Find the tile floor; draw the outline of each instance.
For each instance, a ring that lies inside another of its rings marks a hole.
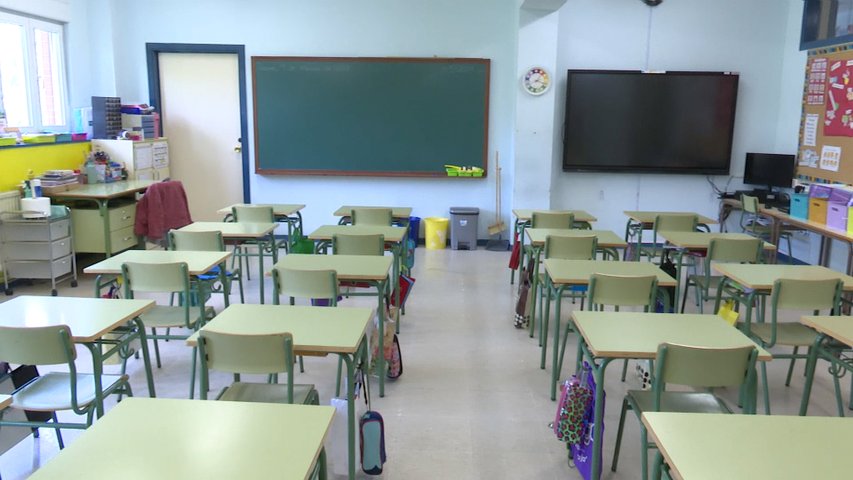
[[[485,251],[429,251],[418,247],[414,272],[417,282],[408,303],[400,337],[404,369],[402,377],[386,384],[386,396],[380,399],[374,380],[372,406],[385,417],[387,457],[383,479],[580,479],[580,475],[568,466],[565,445],[557,441],[548,426],[554,417],[556,403],[548,399],[549,370],[539,370],[539,351],[536,341],[512,326],[516,287],[509,284],[508,253]],[[626,435],[618,472],[609,471],[622,395],[628,388],[639,388],[638,378],[630,375],[626,384],[619,381],[618,367],[608,370],[605,443],[604,479],[639,479],[639,434],[636,420],[631,416],[626,422]],[[0,457],[0,472],[6,480],[25,478],[58,452],[53,432],[44,430],[39,440],[28,437]],[[180,398],[187,397],[190,351],[180,342],[161,343],[163,367],[154,371],[158,396]],[[785,362],[774,362],[769,366],[774,414],[797,414],[802,388],[802,377],[796,377],[789,388],[783,387]],[[334,391],[335,360],[329,358],[305,358],[306,373],[297,376],[300,383],[315,383],[325,405]],[[811,415],[834,415],[832,384],[822,367],[812,393]],[[146,395],[144,373],[139,361],[131,361],[128,366],[135,395]],[[64,284],[59,287],[61,295],[89,296],[92,291],[92,276],[83,275],[77,289]],[[49,294],[49,285],[17,286],[14,294]],[[248,301],[257,301],[258,278],[246,284]],[[353,298],[343,300],[342,305],[373,305],[373,299]],[[219,375],[211,382],[214,391],[229,383],[229,376]],[[69,445],[79,433],[68,431],[64,435]],[[83,350],[77,365],[89,364]],[[212,304],[221,309],[221,297],[215,297]],[[573,358],[574,346],[568,346],[567,358]],[[268,299],[272,288],[267,284]]]

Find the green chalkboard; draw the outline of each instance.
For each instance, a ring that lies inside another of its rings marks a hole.
[[[489,59],[252,57],[255,133],[255,171],[260,174],[397,176],[446,176],[444,164],[482,167],[486,172],[490,65]]]

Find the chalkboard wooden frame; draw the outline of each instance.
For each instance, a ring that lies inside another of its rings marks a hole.
[[[408,171],[367,169],[361,170],[333,169],[283,168],[272,167],[261,159],[261,155],[264,139],[259,131],[260,127],[258,102],[265,92],[259,92],[258,83],[258,66],[265,64],[285,64],[289,62],[346,62],[376,64],[403,63],[417,63],[474,65],[484,70],[482,125],[482,158],[479,163],[469,162],[465,164],[484,168],[483,177],[449,177],[453,178],[484,178],[488,169],[488,140],[490,81],[490,60],[479,58],[428,58],[406,57],[306,57],[284,56],[252,56],[252,63],[255,173],[263,175],[316,175],[349,176],[400,177],[447,177],[444,169],[432,171]],[[444,163],[456,163],[451,160],[442,162],[442,168]]]

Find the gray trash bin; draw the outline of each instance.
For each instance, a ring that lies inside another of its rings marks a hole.
[[[479,209],[475,207],[450,207],[451,221],[451,229],[450,233],[451,243],[451,248],[454,250],[464,249],[475,250],[477,246],[478,219]]]

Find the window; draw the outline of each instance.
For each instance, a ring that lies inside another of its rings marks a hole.
[[[61,131],[68,129],[67,94],[65,75],[62,25],[4,12],[0,12],[0,93],[0,113],[4,113],[6,125],[30,131],[47,130]]]

